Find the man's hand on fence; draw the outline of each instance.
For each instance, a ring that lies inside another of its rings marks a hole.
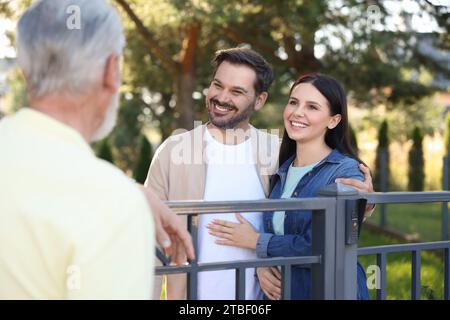
[[[281,275],[277,268],[273,267],[272,268],[266,267],[257,268],[257,273],[259,281],[261,288],[267,297],[271,300],[280,300],[281,296]]]
[[[158,198],[150,188],[146,188],[140,185],[147,199],[152,211],[155,224],[156,238],[157,243],[164,249],[166,255],[170,256],[172,261],[176,264],[182,264],[186,262],[186,257],[192,260],[195,259],[195,255],[191,236],[188,231],[184,228],[180,218],[170,210],[170,208]]]
[[[245,219],[240,213],[236,213],[236,217],[240,223],[234,223],[229,221],[214,219],[211,223],[207,225],[210,234],[220,239],[215,242],[221,245],[225,245],[251,249],[255,250],[259,234],[255,229],[252,224]]]
[[[334,181],[337,183],[341,183],[352,187],[356,189],[362,193],[369,193],[374,192],[371,174],[370,173],[370,169],[366,166],[360,163],[359,167],[361,171],[364,175],[364,181],[362,182],[358,180],[354,179],[344,178],[339,178]],[[370,217],[373,213],[375,208],[375,204],[368,204],[365,211],[364,216],[364,220]]]

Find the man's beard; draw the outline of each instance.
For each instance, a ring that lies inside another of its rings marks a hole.
[[[217,104],[222,105],[215,99],[211,99],[207,102],[208,106],[209,120],[215,127],[222,129],[234,129],[241,123],[249,120],[251,116],[255,109],[255,102],[256,100],[249,104],[245,109],[233,116],[229,119],[225,120],[220,119],[220,117],[214,117],[212,109],[214,109],[213,102]],[[228,104],[221,104],[223,105],[236,108],[237,109],[234,105]]]
[[[109,106],[106,112],[105,118],[100,126],[95,132],[91,140],[93,142],[101,140],[107,137],[112,131],[116,124],[118,113],[119,108],[120,94],[118,90],[113,97]]]

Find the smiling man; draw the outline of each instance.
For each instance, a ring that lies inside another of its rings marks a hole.
[[[267,91],[273,79],[272,67],[255,51],[245,48],[233,48],[218,52],[213,60],[214,68],[213,78],[209,88],[206,100],[210,121],[188,132],[170,137],[159,147],[152,161],[146,183],[150,187],[164,200],[205,200],[209,201],[240,200],[253,200],[266,198],[268,191],[269,175],[275,171],[278,157],[279,139],[277,135],[271,135],[256,129],[249,124],[250,115],[263,107],[268,95]],[[198,222],[198,262],[214,262],[256,258],[256,254],[250,250],[230,247],[224,248],[217,245],[214,238],[207,231],[206,226],[216,215],[202,215]],[[198,282],[198,299],[234,299],[234,271],[200,272]],[[181,299],[185,297],[186,285],[186,275],[168,276],[167,292],[169,299]],[[246,277],[246,299],[258,299],[260,295],[259,285],[252,269],[248,269]],[[258,229],[262,229],[262,213],[247,213],[243,215]],[[236,222],[234,213],[218,215],[224,219]]]
[[[268,96],[268,90],[273,80],[273,72],[271,66],[256,52],[247,48],[233,48],[218,51],[213,61],[214,68],[213,77],[206,98],[206,105],[209,115],[209,122],[190,131],[169,137],[157,150],[150,167],[146,183],[163,200],[239,201],[265,199],[269,191],[269,177],[276,172],[279,152],[279,136],[255,129],[249,122],[251,115],[262,108]],[[203,263],[256,259],[256,254],[254,250],[219,245],[206,227],[214,218],[230,221],[238,223],[234,213],[201,215],[198,222],[198,262]],[[199,273],[198,282],[198,299],[235,299],[235,270],[230,270]],[[168,276],[167,287],[167,299],[184,299],[186,291],[186,275],[181,275]],[[246,278],[246,299],[258,299],[262,297],[261,291],[253,269],[247,269]],[[252,212],[242,214],[256,229],[262,231],[262,212]]]

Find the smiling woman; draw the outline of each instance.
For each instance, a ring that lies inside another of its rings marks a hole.
[[[269,199],[292,198],[304,198],[317,197],[317,192],[325,186],[333,183],[339,178],[348,178],[363,181],[364,177],[359,165],[360,161],[352,150],[348,141],[349,136],[346,95],[342,87],[334,78],[320,74],[309,74],[298,79],[293,85],[283,115],[285,130],[279,157],[280,166],[277,173],[272,176]],[[283,211],[263,213],[264,232],[259,232],[241,214],[236,214],[238,223],[216,219],[207,225],[210,234],[216,238],[216,244],[255,250],[258,258],[302,256],[310,255],[312,234],[311,219],[311,210],[295,210],[288,214]],[[274,300],[281,298],[281,274],[277,268],[258,268],[257,272],[260,285],[267,298]],[[292,299],[309,299],[311,294],[311,270],[296,266],[292,271]],[[359,299],[369,299],[365,274],[363,268],[357,264],[358,276],[357,283]]]

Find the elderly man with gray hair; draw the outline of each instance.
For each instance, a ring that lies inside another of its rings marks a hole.
[[[175,215],[152,193],[137,184],[112,165],[95,157],[88,143],[106,137],[115,125],[119,103],[120,69],[119,58],[125,43],[121,23],[117,12],[103,0],[42,0],[34,3],[24,14],[18,23],[17,44],[17,61],[26,79],[30,104],[13,115],[4,118],[0,124],[0,299],[93,299],[151,298],[154,262],[155,239],[176,262],[184,260],[184,254],[193,259],[192,240]],[[79,25],[69,23],[69,18],[79,19]],[[78,13],[78,17],[69,16]]]

